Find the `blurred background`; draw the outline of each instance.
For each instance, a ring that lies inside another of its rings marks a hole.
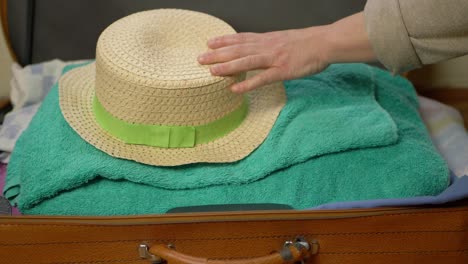
[[[2,34],[0,34],[0,98],[3,99],[9,96],[9,82],[11,78],[11,70],[10,70],[13,60],[7,46],[6,42],[5,37],[2,30]],[[2,25],[0,23],[0,29]]]
[[[411,74],[413,82],[427,89],[442,88],[468,88],[468,56],[462,57],[450,60],[433,65],[427,66],[412,72]]]

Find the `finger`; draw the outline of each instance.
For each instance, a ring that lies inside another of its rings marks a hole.
[[[231,61],[214,65],[210,67],[210,72],[211,70],[212,75],[218,76],[222,76],[233,75],[239,73],[257,69],[265,69],[271,65],[271,57],[264,55],[253,55]]]
[[[208,47],[212,49],[215,49],[231,45],[234,45],[243,43],[253,41],[255,40],[258,34],[254,33],[238,33],[236,34],[226,35],[214,38],[209,40],[208,43]]]
[[[224,47],[211,51],[205,53],[199,56],[198,60],[200,64],[211,64],[225,62],[237,59],[248,55],[252,55],[255,51],[255,47],[250,44],[242,44],[240,45],[236,45]]]
[[[276,68],[270,68],[258,74],[257,74],[250,78],[238,83],[231,86],[231,90],[236,93],[244,93],[280,80],[280,71]]]

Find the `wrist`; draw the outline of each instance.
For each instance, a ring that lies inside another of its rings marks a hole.
[[[330,25],[325,25],[323,26],[316,26],[304,29],[305,32],[300,33],[307,36],[307,43],[309,43],[309,46],[312,52],[313,51],[311,59],[318,63],[322,65],[328,65],[332,63],[332,56],[334,56],[334,52],[329,45],[329,41],[327,40],[329,32]]]
[[[334,24],[326,25],[326,29],[322,38],[324,47],[323,52],[325,60],[330,64],[343,62],[346,58],[342,55],[344,55],[342,51],[345,44],[341,43],[343,41],[338,35],[339,30],[334,22]]]
[[[366,29],[363,12],[347,17],[332,24],[325,26],[326,28],[323,34],[324,57],[328,64],[336,63],[357,62],[370,62],[376,60]]]

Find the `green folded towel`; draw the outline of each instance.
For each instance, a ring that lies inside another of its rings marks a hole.
[[[254,203],[282,203],[301,209],[329,202],[383,198],[396,198],[437,194],[448,186],[448,170],[445,163],[433,146],[417,111],[417,98],[412,86],[402,78],[392,76],[386,72],[363,64],[332,65],[321,74],[285,83],[288,100],[269,136],[261,146],[244,160],[229,164],[200,164],[175,167],[154,167],[111,157],[83,141],[67,124],[60,112],[57,87],[53,88],[29,126],[18,141],[9,164],[7,182],[4,193],[7,198],[16,201],[23,213],[37,214],[90,215],[107,215],[161,213],[173,207],[213,204]]]

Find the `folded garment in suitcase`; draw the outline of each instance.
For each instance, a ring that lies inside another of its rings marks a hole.
[[[433,146],[418,114],[416,94],[408,81],[398,77],[393,77],[386,72],[360,64],[334,65],[322,74],[285,83],[289,101],[279,118],[272,132],[263,145],[243,161],[232,164],[215,164],[189,165],[176,168],[152,167],[128,161],[111,158],[85,142],[70,128],[61,115],[58,107],[57,88],[52,90],[28,129],[19,140],[10,165],[5,195],[11,199],[15,197],[23,212],[33,214],[67,214],[76,215],[139,214],[164,212],[173,207],[210,204],[255,203],[269,202],[288,204],[300,209],[335,201],[434,195],[445,189],[448,183],[448,173],[445,163]],[[332,118],[341,121],[326,125]],[[57,154],[62,159],[56,160]]]

